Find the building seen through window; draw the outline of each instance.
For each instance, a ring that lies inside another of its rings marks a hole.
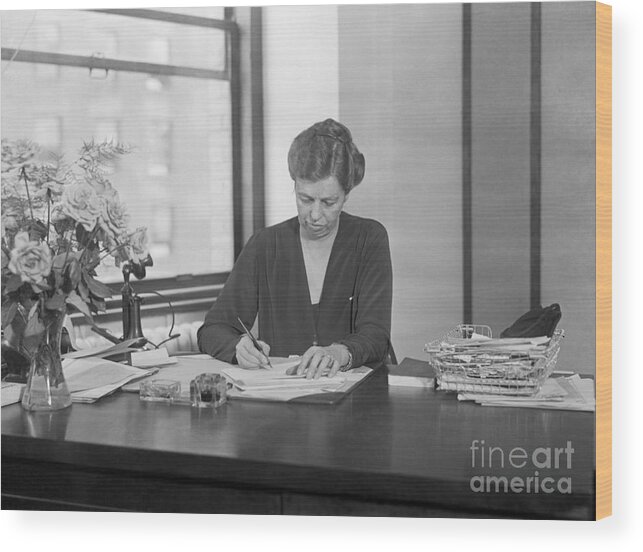
[[[8,11],[2,15],[2,137],[8,139],[30,139],[46,150],[72,159],[84,141],[114,140],[131,146],[132,152],[115,162],[109,177],[127,206],[134,226],[148,226],[154,267],[148,271],[148,278],[163,278],[181,275],[229,272],[233,263],[233,244],[231,89],[226,59],[228,43],[224,29],[186,23],[185,17],[170,21],[99,12],[68,10]],[[184,15],[223,19],[223,8],[196,8],[181,10]],[[121,280],[119,269],[107,267],[101,276],[108,281]]]

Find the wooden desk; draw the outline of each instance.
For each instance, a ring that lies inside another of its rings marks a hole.
[[[234,401],[215,411],[140,402],[136,394],[119,393],[91,405],[74,404],[70,409],[50,414],[29,414],[16,404],[2,409],[2,509],[128,510],[152,512],[199,512],[222,513],[447,517],[504,517],[590,519],[594,518],[594,415],[590,413],[483,407],[457,401],[455,395],[421,389],[388,387],[384,368],[379,371],[336,406]],[[534,467],[497,469],[472,468],[472,441],[502,448],[507,457],[512,448],[565,447],[570,440],[574,450],[571,469],[539,469],[539,477],[572,477],[572,494],[551,493],[473,492],[469,484],[475,475],[534,477]]]

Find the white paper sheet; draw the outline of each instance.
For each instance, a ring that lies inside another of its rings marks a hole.
[[[22,393],[22,389],[25,387],[24,384],[12,383],[6,382],[2,382],[1,387],[1,405],[2,407],[19,402],[21,398]]]
[[[457,396],[459,400],[471,400],[483,406],[495,406],[552,409],[560,410],[595,411],[594,379],[588,378],[581,378],[577,373],[572,376],[566,377],[551,378],[545,381],[539,393],[531,397],[483,394],[461,393]]]
[[[111,393],[131,381],[151,374],[154,370],[145,370],[99,358],[87,357],[88,358],[63,359],[63,371],[67,385],[71,394],[73,402],[93,402]]]
[[[325,377],[313,380],[308,380],[301,376],[288,376],[285,371],[299,362],[299,358],[270,357],[273,369],[260,369],[248,370],[202,355],[196,356],[179,356],[175,365],[160,368],[156,374],[144,379],[169,379],[181,382],[181,398],[189,398],[189,384],[198,375],[204,373],[223,373],[230,382],[241,381],[243,390],[235,386],[227,392],[230,398],[241,398],[283,401],[314,394],[329,392],[346,392],[373,370],[365,367],[354,369],[348,372],[343,372],[332,378]],[[123,386],[123,391],[138,392],[142,379]]]
[[[195,355],[193,356],[183,356],[173,357],[178,361],[174,364],[169,366],[162,367],[153,375],[123,386],[123,391],[132,392],[138,392],[140,387],[140,382],[152,379],[166,379],[181,382],[182,396],[189,396],[189,384],[195,377],[203,373],[211,373],[220,374],[222,369],[231,365],[220,361],[213,358],[208,355]]]
[[[115,344],[102,345],[95,347],[83,349],[67,353],[62,357],[66,359],[74,359],[90,357],[104,357],[122,353],[133,352],[139,351],[139,349],[129,347],[139,339],[135,338]]]

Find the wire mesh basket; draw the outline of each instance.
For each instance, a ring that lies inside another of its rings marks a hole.
[[[551,338],[515,338],[493,339],[490,326],[462,324],[449,331],[442,339],[425,344],[425,350],[429,356],[429,361],[435,370],[437,387],[441,389],[477,394],[490,394],[530,396],[534,395],[539,391],[542,384],[551,374],[556,364],[562,340],[564,336],[564,330],[556,330]]]

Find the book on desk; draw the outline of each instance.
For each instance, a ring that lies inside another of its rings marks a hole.
[[[435,382],[433,370],[428,362],[406,357],[398,366],[388,366],[388,383],[390,386],[413,387],[434,388]]]

